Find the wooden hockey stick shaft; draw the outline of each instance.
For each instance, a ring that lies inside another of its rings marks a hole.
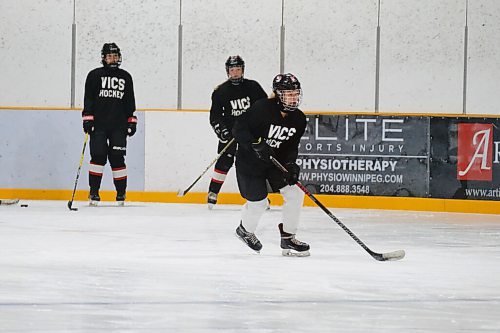
[[[72,208],[72,206],[74,199],[75,194],[79,178],[81,169],[83,164],[84,156],[85,151],[89,135],[88,133],[85,133],[85,137],[83,147],[81,154],[78,168],[73,190],[71,199],[68,203],[68,208],[71,210],[77,210],[76,208]]]

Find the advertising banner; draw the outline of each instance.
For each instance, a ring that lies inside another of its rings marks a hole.
[[[437,198],[447,198],[485,200],[500,200],[500,119],[484,118],[431,118],[431,147],[430,180],[430,196]]]
[[[308,125],[299,148],[298,164],[301,168],[300,180],[312,193],[329,194],[419,197],[427,197],[429,186],[429,117],[382,116],[356,115],[319,115],[308,117]]]

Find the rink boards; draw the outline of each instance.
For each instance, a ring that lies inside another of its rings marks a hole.
[[[499,118],[447,116],[334,113],[308,113],[308,129],[301,143],[299,160],[302,165],[302,183],[330,207],[374,208],[489,213],[500,213],[499,198],[495,196],[499,187]],[[176,110],[155,109],[138,111],[139,123],[137,134],[129,140],[127,162],[129,178],[128,201],[204,203],[210,177],[209,170],[185,198],[177,198],[174,193],[189,186],[215,157],[217,140],[207,125],[207,110]],[[6,198],[17,197],[27,199],[55,199],[68,200],[75,178],[84,137],[81,128],[80,111],[75,109],[41,110],[1,110],[5,123],[16,123],[15,127],[2,129],[5,140],[1,143],[2,161],[2,172],[0,176],[0,197]],[[229,173],[220,198],[222,203],[241,203],[233,170]],[[87,195],[87,165],[89,157],[87,152],[75,200],[85,200]],[[110,173],[106,166],[103,184],[103,200],[112,200],[114,196]],[[330,182],[328,177],[333,173],[353,177],[343,184],[338,177]],[[53,134],[53,138],[41,140],[39,131],[43,128]],[[457,174],[470,166],[471,180]],[[392,183],[372,184],[378,179],[394,179]],[[280,204],[280,198],[275,198],[272,204]],[[315,180],[310,177],[311,173],[317,174]]]

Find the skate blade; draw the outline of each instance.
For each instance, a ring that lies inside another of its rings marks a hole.
[[[123,207],[124,205],[124,201],[117,201],[117,206],[119,207]]]
[[[283,256],[292,257],[305,257],[310,256],[310,252],[308,251],[304,251],[300,252],[289,249],[282,249],[282,254]]]
[[[208,204],[208,209],[211,210],[214,208],[215,204],[209,203]]]
[[[90,200],[89,202],[89,206],[92,207],[97,207],[99,202],[99,201]]]

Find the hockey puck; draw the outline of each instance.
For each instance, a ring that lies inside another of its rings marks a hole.
[[[20,207],[28,207],[28,204],[21,204]]]

